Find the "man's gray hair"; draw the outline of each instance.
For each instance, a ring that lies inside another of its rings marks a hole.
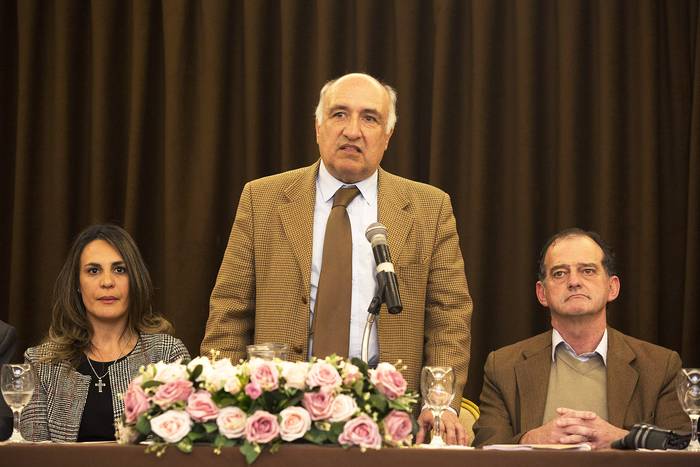
[[[318,125],[322,124],[324,119],[324,111],[323,104],[325,96],[335,83],[344,78],[352,75],[365,77],[383,87],[389,96],[389,108],[385,131],[388,134],[392,132],[395,126],[397,119],[396,109],[397,95],[396,91],[390,86],[379,81],[370,75],[362,73],[352,73],[327,82],[322,88],[320,92],[319,99],[315,112],[315,118]]]

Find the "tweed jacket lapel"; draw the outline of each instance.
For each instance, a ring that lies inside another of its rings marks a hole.
[[[639,378],[638,372],[630,364],[635,358],[635,354],[623,339],[621,334],[613,328],[608,327],[607,379],[607,390],[608,422],[613,425],[620,427],[624,426],[626,413]]]
[[[513,427],[519,432],[525,432],[542,425],[546,401],[551,364],[551,331],[540,334],[538,339],[522,351],[522,361],[515,365],[516,385],[520,400],[519,415],[520,427]]]
[[[300,176],[285,189],[285,193],[288,202],[280,205],[278,210],[284,230],[296,259],[302,279],[304,297],[310,297],[310,282],[312,254],[314,210],[316,191],[316,181],[320,160],[302,172]]]
[[[413,226],[414,215],[410,210],[410,201],[397,189],[397,185],[392,181],[392,175],[379,168],[378,177],[378,221],[387,228],[387,240],[392,260],[395,265],[400,257],[408,236]],[[381,318],[377,326],[378,340],[380,355],[380,360],[385,360],[389,357],[383,353],[385,349],[390,348],[390,342],[396,339],[393,329],[381,325]],[[386,305],[382,305],[381,314],[387,314]]]
[[[408,210],[410,203],[408,199],[398,190],[396,185],[392,179],[392,175],[379,168],[378,171],[378,221],[386,226],[388,234],[387,239],[392,259],[395,263],[400,258],[402,250],[413,225],[414,219],[413,214]]]

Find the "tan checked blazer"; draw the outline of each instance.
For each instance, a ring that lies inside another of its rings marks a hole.
[[[203,355],[213,348],[236,360],[245,357],[245,348],[249,343],[270,341],[289,344],[292,360],[307,359],[313,221],[318,160],[314,165],[249,182],[243,190],[228,244],[210,300],[210,312],[201,349]],[[450,365],[456,369],[457,394],[461,395],[466,380],[470,351],[470,324],[472,303],[468,290],[455,222],[449,196],[436,188],[393,175],[380,169],[378,175],[378,218],[389,229],[388,241],[397,274],[404,310],[399,314],[391,316],[383,305],[377,325],[380,360],[395,363],[399,358],[409,367],[404,373],[410,388],[418,389],[421,366],[426,365]],[[455,397],[455,408],[459,407],[459,397]]]
[[[480,416],[475,425],[475,446],[504,443],[517,443],[526,432],[542,425],[544,414],[551,363],[551,330],[490,353],[484,368],[484,383],[480,399]],[[628,430],[636,423],[649,423],[668,429],[687,431],[688,419],[680,406],[675,389],[675,379],[681,368],[681,360],[676,352],[626,335],[608,326],[607,386],[608,423]]]

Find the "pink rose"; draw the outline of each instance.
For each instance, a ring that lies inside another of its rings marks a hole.
[[[412,437],[412,433],[413,427],[411,417],[405,412],[393,410],[383,419],[383,423],[385,436],[393,446],[399,446],[403,444],[410,444]]]
[[[354,415],[358,408],[354,398],[344,394],[340,394],[334,398],[331,408],[331,414],[329,418],[329,422],[340,422],[349,420]]]
[[[266,411],[260,410],[255,412],[252,416],[247,419],[245,429],[245,435],[248,442],[261,444],[269,442],[276,438],[279,435],[280,429],[276,416]]]
[[[358,367],[352,364],[353,363],[346,362],[343,368],[342,373],[343,383],[348,386],[354,384],[357,380],[361,379],[362,375]]]
[[[149,406],[149,402],[147,397],[141,386],[132,382],[128,387],[123,399],[124,405],[125,421],[130,424],[135,423],[139,416],[148,410]]]
[[[153,402],[162,408],[165,409],[172,404],[178,401],[182,401],[187,400],[193,391],[193,386],[191,382],[187,380],[177,380],[160,385],[153,397]]]
[[[219,410],[213,401],[210,393],[204,390],[200,390],[190,395],[187,402],[186,410],[193,420],[197,422],[206,422],[217,418]]]
[[[232,439],[241,438],[245,433],[246,422],[247,418],[245,413],[239,407],[225,407],[220,411],[216,421],[220,433],[227,438]]]
[[[160,415],[152,418],[150,422],[152,431],[168,443],[177,443],[189,433],[192,423],[192,421],[187,413],[183,411],[173,410],[169,410]]]
[[[302,402],[303,407],[309,412],[312,420],[324,420],[329,418],[332,412],[333,393],[329,390],[323,388],[317,392],[309,392],[304,394]]]
[[[391,364],[384,362],[379,364],[375,370],[370,370],[370,380],[381,393],[385,395],[388,399],[393,400],[403,395],[407,388],[407,384],[402,374]]]
[[[320,360],[312,365],[307,375],[306,382],[309,388],[319,387],[340,387],[342,380],[335,367],[326,361]]]
[[[345,445],[356,445],[362,448],[380,449],[381,445],[381,438],[377,424],[365,413],[345,423],[343,432],[338,438],[339,443]]]
[[[260,386],[255,382],[249,382],[245,387],[245,394],[248,395],[251,399],[256,400],[262,394],[262,390]]]
[[[285,441],[292,441],[303,437],[310,428],[311,426],[311,419],[309,414],[303,407],[288,407],[280,412],[281,421],[280,424],[280,436]]]
[[[254,358],[249,363],[250,381],[258,384],[261,389],[265,391],[271,391],[278,388],[279,373],[277,369],[276,364],[272,361]]]

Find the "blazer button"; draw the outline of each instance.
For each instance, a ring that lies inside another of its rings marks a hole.
[[[303,296],[302,298],[302,302],[303,304],[307,304],[308,302],[308,300],[306,296]]]
[[[293,352],[298,354],[302,354],[303,352],[303,347],[299,345],[294,345],[292,348]]]

